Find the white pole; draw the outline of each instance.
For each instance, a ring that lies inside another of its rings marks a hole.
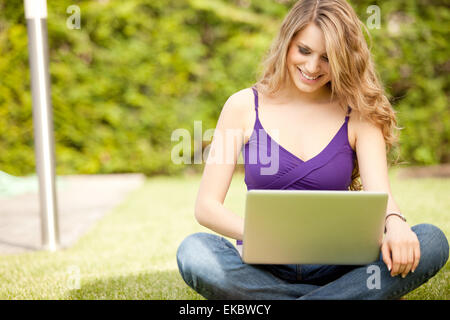
[[[48,57],[47,20],[47,7],[46,0],[24,0],[28,34],[29,61],[30,67],[33,110],[33,118],[35,142],[36,167],[39,180],[39,193],[40,205],[42,245],[44,250],[54,251],[58,249],[59,245],[59,237],[57,215],[57,206],[55,180],[54,144],[53,129],[53,121],[51,103]]]

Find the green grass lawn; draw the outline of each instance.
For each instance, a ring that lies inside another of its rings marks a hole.
[[[200,231],[213,232],[201,226],[195,221],[193,212],[200,176],[181,177],[159,177],[148,179],[143,187],[131,194],[124,203],[108,214],[100,221],[72,247],[55,253],[41,252],[0,256],[0,299],[204,299],[185,284],[178,272],[175,254],[179,244],[189,234]],[[411,225],[427,222],[438,225],[450,239],[450,179],[418,179],[398,180],[393,169],[390,173],[392,191],[397,202]],[[450,299],[450,264],[447,264],[433,279],[403,298],[409,299]],[[246,189],[242,173],[235,173],[224,206],[243,216]],[[75,288],[78,273],[80,281],[80,289]]]

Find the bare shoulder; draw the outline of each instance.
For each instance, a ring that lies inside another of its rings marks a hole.
[[[251,122],[252,115],[255,116],[253,111],[254,109],[254,96],[253,92],[251,88],[245,88],[231,95],[227,100],[224,106],[223,111],[230,115],[236,122],[236,126],[238,124],[241,129],[242,127],[244,131],[248,129],[248,124],[250,120]]]
[[[367,135],[367,134],[372,135],[380,134],[382,132],[381,128],[373,123],[367,118],[362,116],[360,112],[357,110],[352,110],[349,121],[349,126],[351,126],[356,140],[360,137]]]
[[[252,106],[253,102],[253,98],[254,96],[251,88],[245,88],[231,95],[228,99],[225,105],[229,105],[231,109],[232,108],[237,111],[244,112],[248,110],[250,106]]]

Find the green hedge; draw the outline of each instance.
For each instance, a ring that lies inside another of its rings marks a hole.
[[[184,128],[193,133],[194,121],[202,120],[203,132],[214,127],[223,104],[231,94],[254,83],[260,63],[292,1],[251,0],[202,0],[48,1],[48,23],[57,170],[57,174],[132,172],[143,172],[147,174],[174,174],[185,168],[171,162],[171,151],[176,143],[171,141],[171,133],[178,128]],[[399,1],[354,1],[356,10],[363,21],[369,16],[365,8],[375,3],[381,8],[381,29],[370,30],[373,40],[372,51],[381,76],[399,117],[399,125],[404,128],[401,135],[401,159],[413,164],[433,164],[449,161],[449,84],[448,35],[450,10],[441,2],[403,0]],[[26,28],[22,1],[0,1],[0,169],[16,176],[35,172],[32,116]],[[66,28],[67,7],[74,4],[81,8],[81,30]],[[396,33],[395,21],[401,23]]]

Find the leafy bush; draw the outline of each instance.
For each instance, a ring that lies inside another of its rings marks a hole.
[[[193,134],[194,121],[202,121],[203,132],[214,127],[223,104],[231,94],[253,84],[263,56],[270,44],[284,16],[294,1],[251,0],[178,0],[72,1],[48,1],[48,27],[57,174],[87,173],[142,172],[149,174],[174,174],[185,168],[171,162],[171,151],[176,142],[171,141],[171,133],[178,128],[185,128]],[[399,117],[399,125],[405,128],[401,135],[401,158],[412,164],[432,164],[449,161],[449,134],[450,126],[448,104],[449,81],[448,36],[450,10],[441,2],[418,0],[394,1],[354,1],[354,7],[363,21],[370,15],[366,12],[368,5],[377,4],[381,10],[381,29],[370,30],[373,39],[372,50],[379,71]],[[32,115],[26,27],[22,1],[8,2],[0,0],[0,151],[0,169],[11,174],[24,175],[35,171]],[[68,29],[65,23],[68,18],[67,6],[77,4],[81,11],[81,29]]]

